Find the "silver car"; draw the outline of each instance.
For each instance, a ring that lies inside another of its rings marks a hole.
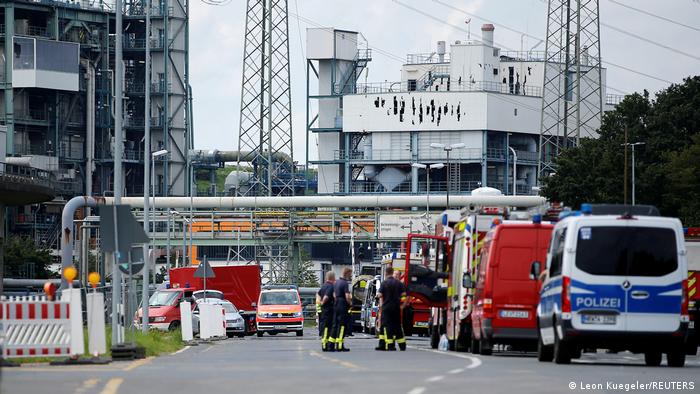
[[[199,305],[204,303],[214,305],[220,305],[224,308],[226,324],[226,333],[228,337],[237,336],[241,338],[245,336],[245,322],[235,306],[229,301],[216,298],[203,298],[197,300],[194,308],[192,312],[192,320],[193,334],[199,336],[200,328]]]

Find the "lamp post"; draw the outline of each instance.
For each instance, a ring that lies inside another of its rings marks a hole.
[[[444,167],[444,163],[439,163],[428,165],[423,164],[419,163],[411,163],[412,167],[420,169],[426,169],[426,217],[429,222],[429,201],[430,183],[429,185],[430,179],[430,169],[440,169]]]
[[[632,203],[633,207],[636,203],[635,188],[635,147],[638,146],[645,145],[645,142],[636,142],[634,143],[628,143],[622,144],[626,149],[628,146],[631,147],[632,159],[631,182],[632,180]]]
[[[430,147],[434,149],[441,149],[446,152],[447,174],[446,209],[449,209],[450,205],[449,204],[449,194],[451,185],[450,168],[450,152],[455,149],[460,149],[465,147],[465,144],[463,143],[448,144],[448,145],[440,143],[431,143]]]
[[[149,314],[149,292],[150,274],[149,265],[153,251],[152,240],[153,242],[153,235],[150,236],[151,244],[149,248],[150,252],[145,251],[144,256],[143,290],[142,295],[142,330],[144,333],[148,332]],[[155,225],[155,159],[167,154],[168,150],[160,150],[151,153],[151,183],[153,200],[152,203],[152,221]],[[147,217],[149,210],[148,198],[145,199],[144,216],[144,222],[148,233],[149,226]]]
[[[517,154],[515,150],[510,146],[508,146],[508,148],[512,153],[514,157],[513,168],[513,196],[516,196],[516,184],[517,164]]]

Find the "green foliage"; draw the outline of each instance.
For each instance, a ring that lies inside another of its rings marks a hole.
[[[605,114],[598,139],[584,139],[578,148],[566,150],[556,159],[557,173],[543,180],[543,194],[551,200],[559,201],[576,208],[583,202],[600,203],[624,203],[625,182],[628,187],[627,203],[631,203],[631,186],[630,175],[624,179],[625,155],[624,142],[644,142],[645,146],[636,147],[636,200],[638,204],[650,204],[659,207],[664,215],[680,217],[685,225],[700,225],[697,197],[700,189],[700,110],[700,76],[684,79],[683,84],[675,84],[658,93],[655,100],[650,99],[648,93],[629,95],[612,111]],[[631,172],[631,158],[628,158],[627,170]],[[628,135],[625,141],[625,128]]]
[[[60,277],[56,273],[51,271],[49,267],[52,262],[52,257],[49,249],[43,249],[36,246],[34,242],[30,237],[22,236],[11,236],[5,240],[4,249],[4,277],[11,278],[43,279]]]

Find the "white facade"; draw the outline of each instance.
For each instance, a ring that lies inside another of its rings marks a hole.
[[[342,128],[331,136],[318,132],[319,193],[373,193],[384,192],[405,193],[446,192],[464,194],[479,186],[495,187],[507,194],[513,194],[513,150],[517,156],[515,183],[516,194],[531,194],[536,182],[545,64],[544,53],[529,52],[519,53],[504,52],[494,46],[494,26],[486,24],[482,28],[482,40],[453,41],[448,47],[441,41],[433,53],[408,55],[408,62],[401,68],[401,81],[372,84],[357,84],[353,92],[344,91],[339,99],[333,99],[332,103],[343,103],[340,107],[326,108],[319,103],[318,121],[332,117],[336,127],[338,113],[342,114]],[[412,167],[413,163],[448,163],[445,151],[430,147],[434,143],[449,145],[459,143],[466,145],[451,152],[449,166],[431,171],[429,181],[425,170]],[[602,70],[602,96],[586,97],[592,86],[581,86],[581,96],[591,101],[583,109],[595,108],[598,100],[603,99],[603,110],[610,110],[614,106],[605,104],[605,70]],[[327,42],[308,49],[310,59],[314,56],[325,59],[333,53]],[[581,118],[596,117],[594,113],[581,112]],[[319,76],[319,92],[327,79]],[[569,111],[571,124],[575,124],[576,114]],[[588,132],[581,137],[598,137],[595,133]]]

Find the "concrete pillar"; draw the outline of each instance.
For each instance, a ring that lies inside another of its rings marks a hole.
[[[5,206],[0,203],[0,297],[3,293],[4,268],[4,259],[5,237]]]

